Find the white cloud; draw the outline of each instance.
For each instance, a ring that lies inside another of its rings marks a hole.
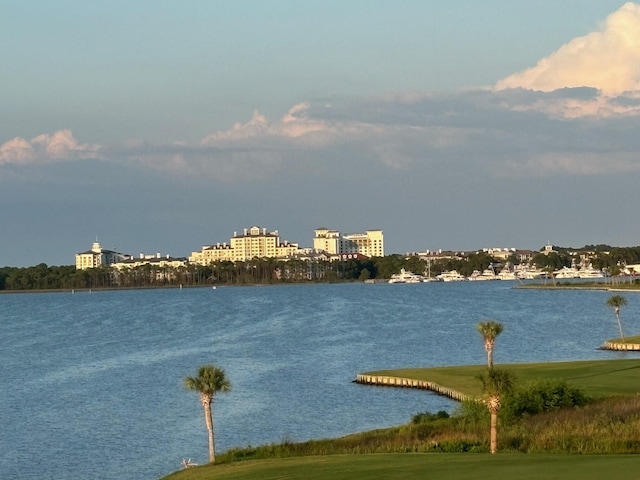
[[[640,139],[635,133],[640,127],[640,115],[624,117],[600,114],[615,107],[637,112],[640,108],[640,98],[629,96],[604,101],[597,90],[590,88],[570,88],[549,92],[515,89],[498,91],[476,90],[434,95],[391,96],[317,104],[307,103],[294,105],[280,119],[272,120],[257,112],[245,123],[237,123],[229,129],[213,132],[197,144],[182,142],[155,145],[142,141],[131,141],[119,147],[99,147],[78,142],[68,130],[38,136],[29,141],[17,137],[0,146],[0,163],[31,164],[97,157],[119,164],[123,170],[137,166],[162,172],[169,176],[206,180],[231,185],[265,184],[283,178],[322,181],[337,175],[365,176],[404,175],[433,179],[468,172],[471,176],[499,178],[509,177],[581,175],[589,176],[638,171],[640,166]],[[582,117],[585,105],[601,113],[596,117]]]
[[[499,81],[495,89],[518,88],[546,91],[551,91],[566,87],[595,87],[608,96],[616,96],[624,92],[640,90],[640,5],[628,2],[607,18],[603,29],[572,40],[547,57],[540,60],[536,66],[514,74]]]
[[[6,164],[11,163],[22,164],[31,162],[35,157],[35,151],[32,145],[24,139],[16,136],[15,138],[6,142],[0,146],[0,164]]]
[[[19,137],[9,140],[0,146],[0,164],[15,164],[48,163],[58,161],[64,161],[93,158],[98,158],[100,146],[78,142],[70,130],[61,130],[51,134],[41,134],[29,141]]]
[[[576,114],[571,109],[581,112],[589,104],[595,113],[616,107],[611,100],[604,102],[596,89],[574,88],[547,92],[513,89],[501,91],[475,90],[439,95],[391,96],[318,105],[307,103],[294,106],[275,122],[256,112],[247,123],[237,123],[232,128],[207,135],[198,145],[174,144],[163,146],[138,145],[129,153],[146,167],[158,169],[173,175],[192,176],[230,184],[267,183],[278,177],[327,178],[339,172],[370,174],[383,172],[412,175],[450,175],[449,171],[470,171],[470,175],[506,177],[581,175],[603,175],[615,172],[631,172],[640,169],[640,158],[633,153],[640,149],[639,139],[623,132],[640,127],[640,116],[623,118],[601,115],[596,119]],[[638,111],[640,100],[630,97],[618,97],[618,108]]]
[[[269,122],[265,116],[255,111],[249,122],[242,124],[237,122],[230,130],[216,132],[202,139],[202,145],[213,145],[220,144],[226,141],[235,141],[243,139],[258,138],[264,139],[269,138],[283,138],[300,139],[300,141],[311,145],[321,143],[325,137],[322,135],[335,133],[335,128],[327,122],[311,118],[306,114],[311,105],[307,102],[294,105],[278,122]]]

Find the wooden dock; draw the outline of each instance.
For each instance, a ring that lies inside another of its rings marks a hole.
[[[359,384],[394,387],[424,389],[457,401],[462,401],[473,400],[473,397],[463,394],[457,391],[426,380],[420,380],[408,378],[365,374],[358,374],[354,382]]]

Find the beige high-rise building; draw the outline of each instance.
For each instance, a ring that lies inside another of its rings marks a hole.
[[[323,251],[332,255],[336,255],[340,253],[340,232],[321,227],[315,230],[314,233],[313,249],[316,251]]]
[[[368,230],[364,233],[356,233],[341,235],[338,231],[325,228],[319,228],[315,230],[313,248],[316,250],[322,250],[332,255],[351,254],[360,254],[369,257],[384,257],[384,239],[382,230]]]
[[[81,269],[96,268],[102,266],[107,266],[131,258],[131,255],[121,253],[111,250],[103,249],[98,241],[93,243],[91,250],[75,254],[76,262],[76,269]]]
[[[287,258],[299,253],[301,249],[298,244],[285,241],[281,241],[278,231],[268,232],[266,228],[255,226],[244,230],[243,235],[235,232],[229,243],[204,246],[201,251],[193,252],[189,258],[189,262],[204,265],[218,261],[246,261],[256,258]]]

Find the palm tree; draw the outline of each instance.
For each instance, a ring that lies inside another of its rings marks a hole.
[[[621,339],[623,343],[625,342],[622,328],[620,318],[620,307],[627,304],[626,298],[620,295],[613,295],[607,300],[606,304],[613,308],[618,323]]]
[[[482,384],[482,389],[486,396],[486,404],[490,413],[490,453],[495,454],[497,451],[497,418],[498,412],[501,406],[501,396],[507,393],[512,389],[515,382],[512,372],[502,369],[488,368],[484,373],[478,376]]]
[[[490,320],[485,322],[479,322],[476,327],[479,333],[483,336],[485,348],[487,352],[488,367],[493,369],[493,351],[496,337],[503,331],[503,326],[501,323]]]
[[[224,370],[213,365],[204,365],[199,368],[197,377],[185,377],[184,384],[187,389],[199,392],[200,396],[200,401],[203,406],[206,426],[208,431],[209,449],[209,458],[211,463],[215,463],[215,454],[213,424],[212,406],[215,394],[219,392],[225,393],[231,391],[231,385],[229,381],[225,376]]]

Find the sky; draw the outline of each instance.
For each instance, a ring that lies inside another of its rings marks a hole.
[[[545,0],[530,2],[507,0],[361,0],[181,1],[155,0],[95,2],[60,0],[53,2],[0,0],[0,266],[69,265],[98,238],[103,247],[135,255],[158,252],[180,258],[255,225],[279,232],[281,239],[312,247],[314,229],[324,227],[347,233],[383,229],[386,254],[442,249],[461,250],[501,247],[539,250],[545,244],[579,247],[589,244],[640,245],[640,4],[625,1]]]

